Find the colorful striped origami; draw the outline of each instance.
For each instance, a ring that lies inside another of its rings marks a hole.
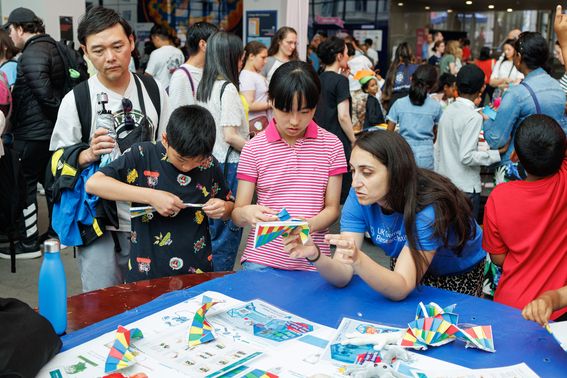
[[[121,326],[119,326],[117,330],[114,342],[111,348],[105,364],[105,373],[108,373],[128,367],[135,363],[135,357],[130,348],[132,340],[142,339],[143,335],[142,333],[137,327],[129,330]]]
[[[198,345],[204,343],[211,341],[215,339],[215,337],[212,331],[213,327],[208,322],[205,317],[208,310],[213,306],[219,302],[212,301],[212,299],[205,296],[203,299],[203,304],[196,312],[189,330],[188,339],[188,343],[189,347],[193,347]]]
[[[296,229],[300,227],[300,236],[302,243],[305,243],[309,237],[309,226],[307,222],[299,219],[292,219],[290,215],[284,207],[277,215],[280,221],[272,222],[259,222],[256,226],[254,237],[254,248],[258,248],[276,239],[280,236],[289,234]]]

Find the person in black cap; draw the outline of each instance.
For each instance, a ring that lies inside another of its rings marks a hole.
[[[459,71],[456,80],[459,97],[446,108],[439,122],[435,150],[436,171],[448,178],[471,199],[473,207],[473,216],[478,217],[480,206],[481,181],[480,174],[480,166],[487,166],[500,161],[500,156],[498,150],[490,150],[486,143],[479,145],[479,138],[482,128],[483,118],[476,109],[485,86],[485,75],[479,67],[473,64],[463,66]]]
[[[12,130],[14,138],[14,149],[20,154],[22,171],[27,185],[26,203],[20,227],[19,241],[16,245],[16,258],[24,259],[41,257],[37,222],[38,216],[37,199],[37,182],[44,184],[47,164],[50,158],[49,143],[61,101],[64,95],[63,90],[65,79],[65,67],[56,45],[56,41],[46,34],[43,22],[32,10],[20,7],[13,10],[8,17],[8,22],[4,25],[16,47],[22,50],[17,69],[17,77],[12,91],[13,103],[13,111],[11,116]],[[0,258],[10,258],[9,248],[0,248]],[[47,207],[51,208],[50,200]]]

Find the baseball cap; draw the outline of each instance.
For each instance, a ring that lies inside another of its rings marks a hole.
[[[3,25],[3,28],[6,29],[8,28],[10,24],[14,24],[14,23],[18,24],[29,23],[36,21],[38,19],[35,13],[31,10],[27,8],[20,7],[13,10],[9,15],[7,23]]]
[[[474,64],[467,64],[460,69],[457,75],[456,83],[459,93],[468,94],[473,94],[480,91],[485,82],[485,76],[483,71],[479,67]]]

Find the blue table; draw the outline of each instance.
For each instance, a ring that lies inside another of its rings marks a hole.
[[[474,349],[465,349],[464,343],[458,341],[439,347],[434,347],[419,353],[471,368],[481,368],[496,367],[524,362],[541,377],[558,377],[567,376],[567,355],[549,333],[537,324],[523,319],[519,310],[486,300],[429,287],[421,287],[402,302],[392,302],[373,290],[356,276],[346,288],[336,288],[325,281],[318,273],[277,271],[271,272],[258,272],[242,271],[237,273],[213,280],[185,290],[168,293],[144,305],[67,335],[63,337],[63,351],[76,346],[102,334],[115,330],[118,325],[132,322],[209,290],[219,292],[243,301],[259,298],[290,312],[321,324],[336,328],[344,316],[399,327],[406,327],[408,322],[413,320],[418,302],[435,302],[443,307],[455,303],[460,323],[473,323],[479,325],[491,325],[493,330],[496,353],[490,353]]]

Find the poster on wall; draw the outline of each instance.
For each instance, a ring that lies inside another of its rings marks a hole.
[[[368,38],[373,41],[372,47],[377,51],[382,51],[382,30],[370,30],[353,30],[353,36],[359,41],[363,41]]]
[[[247,30],[246,43],[256,40],[261,42],[269,48],[271,41],[277,30],[277,10],[269,10],[261,11],[255,10],[246,12],[246,20]]]
[[[61,40],[72,41],[74,40],[73,33],[73,17],[69,16],[61,16],[59,17],[60,23],[60,38]]]

